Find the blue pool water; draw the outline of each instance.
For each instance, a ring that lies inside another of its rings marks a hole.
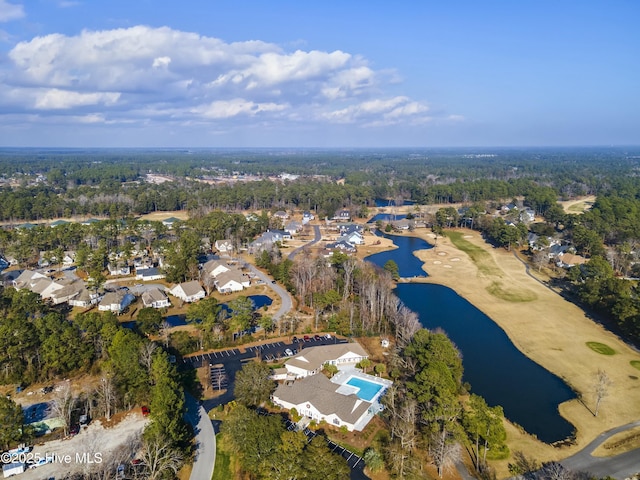
[[[356,394],[359,398],[370,402],[383,387],[383,385],[367,381],[356,377],[353,377],[346,382],[346,384],[360,389]]]

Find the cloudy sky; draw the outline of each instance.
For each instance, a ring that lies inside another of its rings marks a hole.
[[[111,0],[0,0],[0,146],[204,147],[352,147],[608,145],[640,145],[640,3],[636,0],[525,0],[325,1]]]

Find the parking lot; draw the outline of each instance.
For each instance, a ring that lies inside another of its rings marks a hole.
[[[259,356],[264,361],[270,362],[283,360],[290,356],[286,353],[288,349],[294,356],[301,349],[315,346],[339,343],[347,343],[347,339],[340,339],[332,336],[328,338],[324,336],[320,336],[306,335],[307,336],[292,337],[292,342],[288,343],[280,341],[246,347],[243,353],[239,348],[235,348],[219,351],[209,352],[188,357],[181,359],[180,363],[196,368],[219,363],[224,364],[230,362],[245,360]]]

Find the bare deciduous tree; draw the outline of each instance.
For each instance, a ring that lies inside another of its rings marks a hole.
[[[602,401],[608,394],[608,389],[612,382],[608,376],[605,371],[599,369],[596,375],[596,380],[594,386],[595,400],[595,407],[594,416],[598,417],[599,408]]]
[[[149,341],[150,342],[145,342],[141,345],[140,350],[140,360],[141,364],[145,366],[145,367],[150,374],[151,370],[151,366],[153,358],[153,355],[157,348],[158,348],[156,343]]]
[[[110,419],[114,409],[117,397],[113,376],[110,374],[106,374],[101,379],[100,383],[96,389],[100,407],[103,409],[104,415],[107,420]]]
[[[63,421],[64,434],[68,436],[71,427],[72,415],[76,405],[77,399],[73,394],[69,383],[65,382],[63,386],[57,388],[54,396],[50,404],[50,410],[53,416],[61,418]]]
[[[171,444],[167,439],[157,436],[150,439],[144,439],[142,447],[141,458],[145,466],[146,474],[146,478],[150,480],[156,480],[162,478],[167,473],[172,472],[175,476],[183,463],[183,455],[176,449],[172,448]]]

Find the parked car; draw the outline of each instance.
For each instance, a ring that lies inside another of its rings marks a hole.
[[[317,333],[315,336],[314,334],[314,339],[317,341],[321,340],[321,338]]]
[[[69,432],[71,436],[74,436],[78,434],[80,430],[80,425],[73,425],[70,430]]]
[[[308,335],[304,335],[303,339],[304,339],[305,342],[307,342],[311,340],[309,336]]]
[[[293,353],[291,349],[287,348],[284,352],[286,356],[293,356]]]
[[[333,338],[332,337],[331,334],[326,334],[324,338],[329,340]]]
[[[144,417],[148,416],[150,412],[150,410],[148,406],[142,406],[141,408],[141,412]]]
[[[299,342],[298,341],[298,338],[295,336],[292,337],[292,342],[295,343]]]

